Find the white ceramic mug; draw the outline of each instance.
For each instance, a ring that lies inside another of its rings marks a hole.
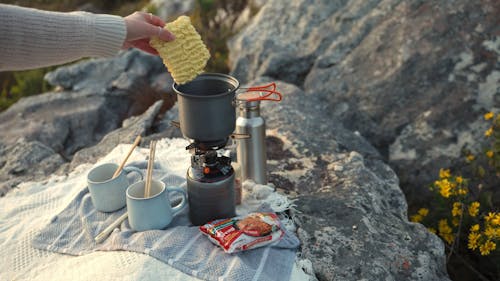
[[[187,194],[185,190],[180,187],[172,186],[167,186],[161,181],[155,180],[151,180],[150,197],[144,198],[145,181],[140,181],[129,186],[126,193],[127,197],[127,210],[129,223],[132,229],[136,231],[142,231],[156,229],[164,229],[170,224],[174,216],[180,212],[187,203]],[[169,193],[173,192],[177,192],[182,195],[182,199],[180,203],[173,207],[169,198]]]
[[[131,172],[138,172],[142,180],[144,176],[141,170],[135,167],[125,166],[116,178],[111,178],[119,166],[114,163],[107,163],[98,166],[91,169],[87,176],[87,182],[93,204],[98,211],[105,212],[112,212],[122,208],[126,205],[126,189],[130,184],[126,175]]]

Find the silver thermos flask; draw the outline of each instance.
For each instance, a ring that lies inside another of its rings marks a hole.
[[[241,182],[243,182],[247,179],[251,179],[258,184],[267,184],[266,152],[265,137],[265,121],[260,115],[260,101],[252,101],[238,100],[238,107],[239,115],[236,121],[236,126],[235,133],[242,135],[247,135],[247,137],[238,140],[237,151],[237,161],[241,168]]]

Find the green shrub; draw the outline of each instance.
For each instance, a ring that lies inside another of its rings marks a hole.
[[[49,89],[49,85],[43,78],[46,73],[55,67],[50,67],[48,68],[43,68],[31,70],[14,72],[4,75],[8,77],[9,80],[4,80],[0,95],[0,111],[7,109],[11,105],[23,97],[30,96],[42,93]]]
[[[481,152],[475,154],[468,150],[464,150],[465,165],[453,173],[448,169],[440,169],[438,178],[430,187],[436,196],[427,208],[421,208],[414,214],[410,216],[410,221],[422,223],[427,226],[430,231],[438,235],[445,243],[448,255],[449,267],[452,262],[456,268],[452,268],[450,274],[457,270],[458,264],[465,265],[473,273],[474,277],[483,280],[497,280],[500,276],[500,203],[500,146],[500,114],[495,115],[492,111],[484,115],[485,121],[489,123],[489,128],[483,133],[487,144]],[[463,275],[454,277],[464,280]]]
[[[228,58],[228,53],[227,42],[230,37],[237,33],[235,25],[240,15],[248,5],[248,0],[235,1],[227,0],[197,0],[195,6],[191,19],[193,24],[210,51],[211,57],[205,69],[209,72],[229,73]]]

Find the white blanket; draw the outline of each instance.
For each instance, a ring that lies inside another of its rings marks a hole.
[[[147,255],[127,251],[97,252],[81,256],[69,256],[36,249],[31,246],[31,242],[35,234],[50,222],[51,218],[62,211],[67,205],[78,193],[85,182],[87,173],[94,165],[85,164],[76,168],[73,172],[66,176],[53,176],[42,182],[26,182],[0,199],[0,261],[0,280],[199,280],[176,269]],[[166,172],[184,177],[190,161],[190,156],[183,148],[189,143],[182,139],[163,139],[157,145],[156,163]],[[109,162],[119,163],[129,149],[131,145],[119,145],[110,153],[98,161],[95,165]],[[285,197],[270,191],[263,199],[261,194],[259,200],[268,199],[270,203],[274,202],[277,209],[289,208],[289,202]],[[131,156],[128,162],[143,161],[148,155],[148,149],[137,148]],[[292,272],[291,280],[308,280],[313,279],[296,266]],[[251,208],[253,194],[244,193],[248,203],[239,207],[238,213]]]

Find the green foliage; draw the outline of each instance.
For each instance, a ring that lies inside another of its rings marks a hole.
[[[43,68],[25,71],[6,73],[3,75],[6,79],[4,77],[2,88],[0,94],[0,111],[7,109],[11,105],[23,97],[39,94],[49,89],[48,83],[43,78],[47,72],[53,69],[53,66],[48,68]]]
[[[211,58],[208,62],[206,70],[210,72],[229,73],[228,60],[228,50],[226,44],[229,38],[233,36],[237,32],[236,23],[240,15],[248,5],[248,0],[233,1],[229,0],[197,0],[194,11],[191,17],[192,22],[196,29],[201,35],[211,54]]]
[[[150,3],[146,5],[144,9],[145,9],[145,11],[149,13],[156,14],[158,13],[158,7],[155,5],[151,3]]]
[[[464,150],[465,165],[453,173],[448,169],[440,169],[439,178],[431,185],[431,189],[436,195],[435,199],[428,203],[428,208],[422,208],[410,217],[410,221],[422,223],[428,227],[430,231],[439,235],[447,247],[449,265],[454,264],[453,270],[450,274],[456,270],[456,264],[466,265],[474,274],[474,278],[479,277],[483,280],[497,280],[500,276],[500,177],[500,115],[489,112],[484,115],[485,121],[489,123],[489,128],[483,133],[487,144],[481,152],[475,154],[468,150]]]

